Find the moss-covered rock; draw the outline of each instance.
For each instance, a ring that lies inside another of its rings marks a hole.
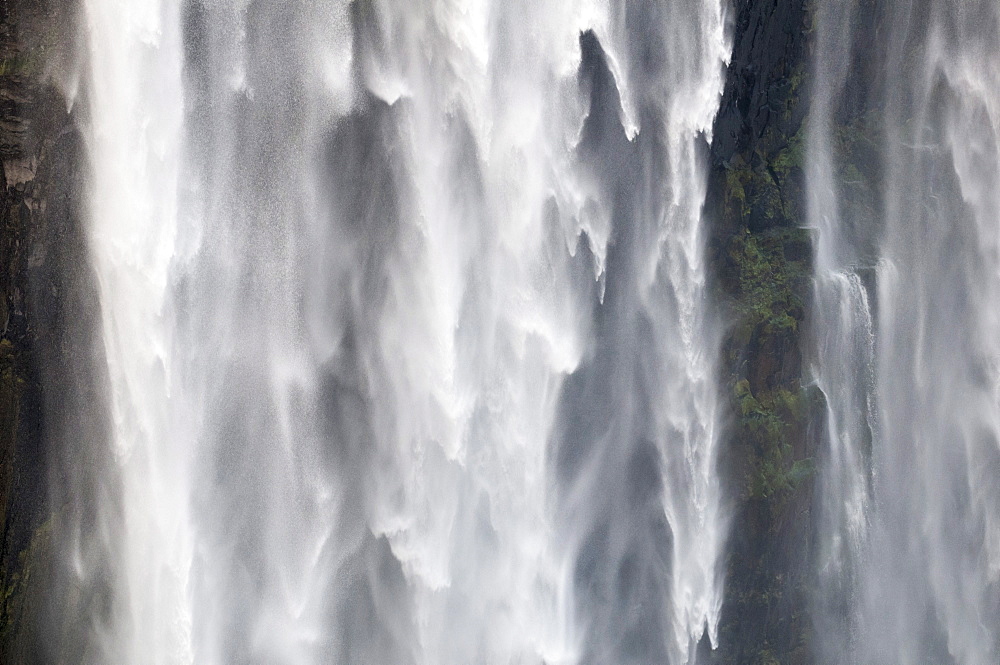
[[[717,295],[725,305],[730,325],[724,341],[721,382],[729,388],[730,426],[722,462],[736,514],[727,556],[726,590],[720,629],[720,648],[707,660],[734,665],[811,662],[809,606],[810,514],[815,471],[815,444],[810,432],[817,418],[815,395],[802,387],[802,337],[808,311],[813,267],[813,234],[805,228],[804,165],[809,93],[808,35],[814,18],[805,0],[778,1],[746,0],[737,3],[735,48],[713,146],[707,210],[712,223],[710,252]]]
[[[14,462],[17,440],[18,418],[20,397],[23,381],[14,370],[15,358],[13,345],[9,339],[0,339],[0,523],[6,523],[7,511],[14,475]]]
[[[738,381],[735,387],[735,397],[739,405],[740,415],[739,427],[744,440],[751,442],[754,447],[751,472],[746,479],[744,495],[747,499],[762,500],[778,500],[794,490],[803,482],[811,478],[815,470],[814,460],[810,458],[794,459],[795,453],[791,438],[803,432],[808,412],[804,407],[806,398],[802,391],[792,392],[783,387],[756,396],[752,393],[748,379]]]
[[[735,665],[750,663],[808,663],[814,660],[811,623],[814,526],[811,516],[818,444],[826,410],[821,391],[802,385],[803,334],[808,325],[813,270],[814,232],[807,229],[805,198],[805,160],[812,82],[811,41],[816,32],[816,4],[807,0],[739,0],[736,4],[734,50],[720,113],[715,125],[707,207],[711,221],[710,250],[715,288],[728,313],[729,328],[724,340],[721,383],[728,387],[730,423],[722,463],[736,515],[727,555],[726,592],[720,629],[720,648],[708,660]],[[879,114],[863,95],[876,71],[856,45],[846,87],[831,115],[831,155],[840,205],[838,226],[860,246],[875,239],[879,215]],[[878,8],[875,0],[857,0],[856,20],[878,25]]]
[[[11,562],[3,573],[2,602],[0,606],[0,653],[4,654],[5,662],[16,663],[37,662],[35,640],[27,636],[39,628],[46,596],[45,591],[51,572],[53,537],[53,519],[51,518],[35,529],[28,546],[18,554],[16,562]]]

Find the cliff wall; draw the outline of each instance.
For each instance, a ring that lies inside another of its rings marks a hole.
[[[807,0],[737,0],[734,7],[734,49],[720,111],[715,124],[706,210],[712,225],[709,251],[717,293],[729,314],[730,328],[723,345],[721,388],[728,401],[728,431],[722,463],[734,510],[726,564],[726,591],[720,630],[720,647],[710,661],[738,665],[798,664],[811,662],[808,585],[811,544],[813,488],[822,397],[803,387],[803,330],[806,324],[813,259],[812,239],[805,225],[804,156],[810,84],[809,47],[813,15]]]
[[[69,441],[65,434],[79,429],[79,423],[70,422],[68,395],[86,384],[76,363],[69,362],[81,349],[81,340],[68,333],[83,321],[96,321],[97,301],[80,297],[80,277],[87,273],[84,241],[77,214],[82,188],[80,173],[80,139],[63,90],[73,43],[71,4],[54,0],[9,0],[0,4],[0,285],[0,579],[0,661],[6,665],[54,662],[45,655],[47,604],[53,599],[42,589],[53,580],[51,556],[54,517],[61,507],[48,488],[58,481],[56,440]]]

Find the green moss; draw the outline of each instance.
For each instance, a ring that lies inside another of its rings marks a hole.
[[[790,139],[786,139],[773,130],[762,140],[748,160],[737,159],[726,168],[725,208],[727,216],[744,224],[754,218],[756,226],[777,227],[795,226],[799,217],[800,181],[805,158],[804,122]],[[785,113],[791,116],[791,106]]]
[[[804,307],[800,295],[802,283],[808,276],[805,259],[789,260],[786,256],[786,244],[794,240],[801,242],[804,231],[797,229],[788,229],[780,232],[765,235],[746,233],[733,237],[730,242],[728,255],[737,277],[737,287],[735,295],[735,307],[740,319],[739,324],[752,327],[765,326],[768,332],[796,331],[804,315]]]
[[[2,590],[2,605],[0,605],[0,653],[11,653],[17,651],[17,644],[22,638],[21,631],[32,628],[40,610],[37,604],[40,586],[45,582],[45,567],[51,556],[54,518],[51,518],[35,530],[28,547],[19,554],[16,569],[4,571],[4,584]]]
[[[729,555],[725,608],[720,626],[720,662],[729,665],[805,665],[809,653],[804,621],[796,611],[805,606],[806,591],[796,563],[808,558],[807,530],[810,480],[815,472],[807,426],[815,411],[810,392],[801,388],[798,374],[802,361],[801,333],[812,276],[813,238],[805,226],[804,182],[810,77],[807,43],[802,39],[803,52],[771,64],[753,84],[767,89],[767,115],[743,113],[744,126],[754,131],[742,134],[737,154],[722,156],[725,172],[711,182],[726,189],[713,200],[722,202],[719,238],[713,246],[719,285],[727,298],[732,325],[725,342],[732,411],[732,479],[739,488],[735,506],[742,524]],[[800,23],[784,25],[799,39],[802,32],[815,28],[815,2],[808,1]],[[741,15],[780,18],[784,21],[794,15],[767,7],[739,9]]]
[[[793,460],[793,448],[790,442],[792,432],[800,429],[807,416],[803,394],[780,388],[754,396],[748,380],[744,379],[735,383],[734,392],[740,415],[740,427],[756,451],[746,483],[745,492],[748,497],[754,499],[768,499],[792,491],[815,473],[814,461],[810,458]]]
[[[14,469],[14,455],[17,435],[20,395],[23,382],[16,374],[14,364],[14,348],[9,340],[3,338],[0,342],[0,524],[6,524],[8,504]]]
[[[753,662],[753,665],[781,665],[781,663],[770,648],[763,648],[757,655]]]
[[[833,142],[834,156],[842,191],[842,198],[849,198],[848,204],[860,198],[868,198],[877,188],[879,177],[878,167],[880,151],[878,147],[880,119],[871,115],[855,118],[844,124],[836,125],[833,129]]]
[[[770,161],[772,170],[780,176],[781,181],[786,182],[794,169],[802,170],[805,162],[805,139],[804,135],[806,124],[805,121],[795,135],[790,138],[785,146],[780,149]]]
[[[793,464],[787,475],[787,479],[791,487],[796,487],[801,483],[813,477],[816,472],[816,468],[815,461],[811,458],[807,458],[800,460],[796,460]]]
[[[43,59],[40,54],[36,52],[38,49],[18,53],[12,56],[0,59],[0,76],[5,76],[34,77],[42,73],[43,63]]]
[[[748,169],[742,169],[731,169],[726,171],[726,207],[740,219],[744,218],[750,214],[750,209],[747,202],[747,197],[744,185],[750,182],[751,174]]]

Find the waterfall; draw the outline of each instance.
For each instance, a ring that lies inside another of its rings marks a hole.
[[[509,0],[284,0],[82,0],[87,78],[83,127],[89,157],[88,236],[101,305],[103,353],[109,372],[113,482],[98,494],[101,531],[67,555],[83,593],[106,592],[107,611],[87,622],[80,653],[93,663],[525,663],[693,663],[699,643],[718,641],[728,511],[716,465],[722,428],[717,384],[721,318],[708,298],[703,207],[707,184],[705,152],[721,97],[730,46],[722,0]]]
[[[102,585],[103,566],[114,567],[116,600],[107,625],[96,627],[91,644],[104,662],[191,663],[192,612],[187,596],[191,566],[192,527],[188,501],[193,440],[179,411],[184,407],[178,388],[175,327],[170,305],[174,248],[178,231],[178,191],[182,173],[183,103],[180,26],[171,11],[154,3],[87,2],[83,6],[89,58],[90,131],[85,140],[93,165],[88,202],[90,251],[98,281],[104,349],[110,383],[109,405],[113,424],[109,449],[121,486],[103,489],[101,495],[108,505],[94,507],[111,532],[83,533],[83,539],[101,540],[101,549],[85,543],[69,555],[84,584]],[[106,561],[86,560],[86,552],[99,551]]]
[[[819,75],[811,150],[811,223],[820,230],[817,276],[816,374],[829,402],[828,459],[823,468],[825,549],[818,564],[828,570],[828,589],[840,586],[841,601],[825,603],[825,663],[991,663],[1000,658],[1000,558],[1000,495],[996,481],[1000,458],[998,298],[1000,294],[1000,93],[1000,7],[994,2],[938,2],[899,0],[878,8],[837,3],[820,15],[819,28],[828,42],[815,53]],[[868,116],[856,113],[844,90],[867,99]],[[851,168],[865,170],[873,197],[858,188]],[[857,43],[877,33],[880,43],[862,56]]]
[[[878,431],[875,398],[875,325],[870,290],[877,267],[870,247],[850,233],[857,228],[869,233],[874,223],[865,207],[847,199],[845,179],[855,174],[846,174],[843,153],[835,129],[837,105],[847,89],[854,10],[848,3],[831,3],[816,10],[821,29],[815,49],[815,87],[808,133],[807,180],[807,221],[815,232],[814,314],[812,324],[813,362],[809,372],[826,399],[823,448],[818,451],[822,470],[819,481],[818,518],[821,524],[816,560],[820,592],[814,607],[820,632],[820,654],[839,662],[850,654],[857,627],[850,606],[863,583],[857,578],[869,535],[872,506],[872,453]]]

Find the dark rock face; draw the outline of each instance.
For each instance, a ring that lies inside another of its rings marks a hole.
[[[70,403],[78,404],[85,382],[69,359],[84,348],[77,336],[67,334],[85,321],[97,321],[97,298],[81,298],[87,270],[85,243],[77,215],[82,183],[80,176],[80,141],[65,99],[56,83],[72,50],[70,2],[15,0],[0,4],[0,226],[0,487],[0,662],[12,665],[54,662],[44,647],[52,639],[46,628],[54,569],[51,554],[59,502],[50,492],[50,476],[58,466],[53,441],[80,431],[80,422],[69,422]]]
[[[856,225],[858,238],[876,239],[879,202],[877,194],[880,177],[878,112],[868,94],[880,84],[879,26],[883,24],[885,8],[872,0],[860,0],[852,6],[850,34],[856,36],[842,72],[821,81],[815,72],[828,63],[817,62],[816,46],[819,5],[808,0],[737,0],[735,9],[734,50],[721,109],[716,121],[706,210],[712,226],[709,249],[717,295],[729,307],[731,327],[724,343],[720,385],[729,394],[730,418],[722,468],[732,496],[734,515],[728,551],[725,599],[720,629],[720,648],[704,660],[715,663],[764,665],[814,663],[818,649],[813,618],[817,605],[828,601],[815,596],[815,499],[813,476],[823,454],[820,447],[826,400],[818,389],[803,387],[802,372],[811,306],[814,237],[807,230],[804,162],[806,129],[816,85],[828,85],[833,158],[846,220]]]
[[[707,212],[712,224],[709,249],[717,294],[729,310],[731,327],[724,343],[721,388],[729,397],[729,428],[722,465],[735,511],[727,559],[726,592],[720,628],[720,648],[705,660],[734,665],[811,662],[809,595],[811,521],[817,434],[813,423],[821,422],[822,396],[802,388],[802,328],[806,324],[813,256],[812,239],[804,227],[804,143],[809,87],[809,44],[812,15],[808,0],[738,0],[735,7],[734,50],[712,146]]]
[[[766,135],[794,136],[800,128],[807,109],[796,104],[801,95],[800,85],[808,68],[806,42],[812,29],[808,0],[736,0],[732,55],[721,107],[715,123],[712,154],[715,159],[727,162],[738,154],[752,153]]]

